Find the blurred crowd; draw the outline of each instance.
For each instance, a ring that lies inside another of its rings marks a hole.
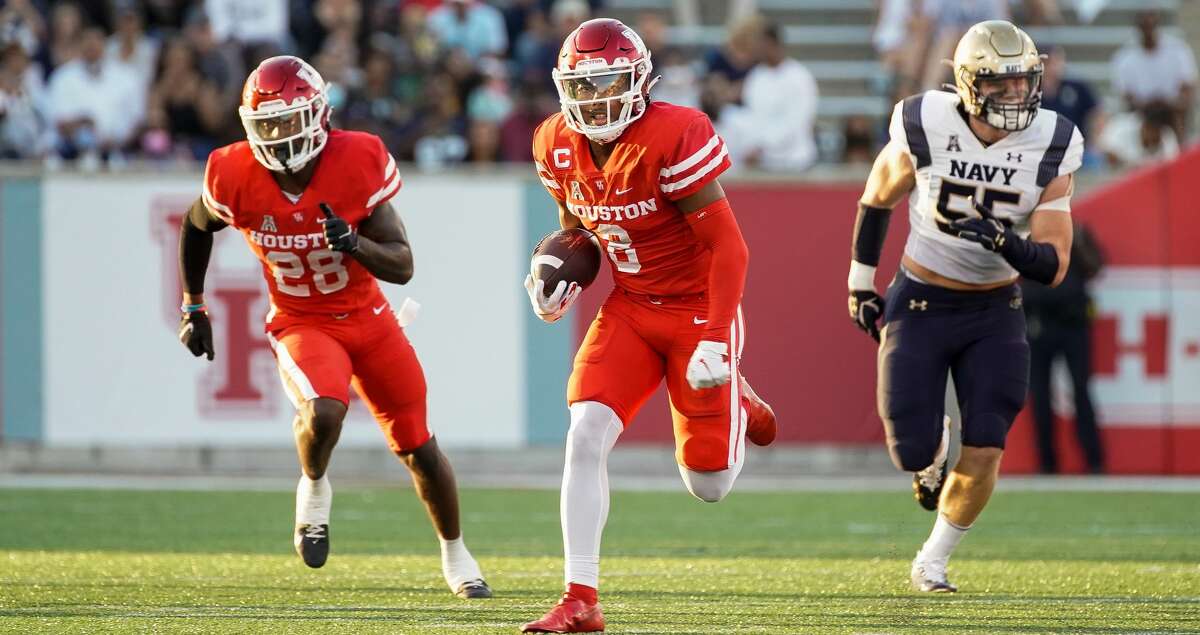
[[[382,137],[398,159],[429,167],[449,164],[528,161],[533,127],[559,106],[550,73],[563,38],[582,21],[605,13],[603,0],[0,0],[0,158],[79,162],[85,168],[128,161],[201,162],[213,148],[244,137],[236,110],[244,77],[261,59],[286,52],[309,59],[328,81],[336,126],[370,131]],[[802,171],[817,162],[869,162],[884,139],[885,122],[860,114],[818,122],[819,84],[802,60],[791,58],[786,29],[759,16],[755,0],[729,1],[724,42],[701,52],[675,46],[668,36],[669,24],[698,25],[698,0],[672,0],[672,13],[644,12],[632,24],[654,54],[656,98],[705,110],[725,138],[735,167],[791,173]],[[1133,165],[1174,155],[1187,137],[1197,70],[1193,53],[1183,41],[1161,31],[1153,12],[1139,16],[1138,37],[1114,55],[1110,99],[1070,73],[1062,49],[1046,41],[1045,106],[1063,112],[1085,131],[1090,164]],[[880,0],[874,41],[884,72],[874,83],[879,98],[890,101],[952,80],[942,63],[966,27],[983,19],[1010,18],[1024,25],[1060,25],[1064,20],[1055,0]]]
[[[1043,84],[1043,107],[1063,114],[1080,128],[1086,140],[1085,167],[1131,167],[1174,157],[1189,136],[1197,74],[1195,54],[1185,41],[1161,29],[1159,12],[1148,10],[1136,14],[1136,36],[1116,51],[1109,64],[1109,94],[1100,93],[1086,80],[1072,73],[1063,47],[1052,41],[1037,41],[1039,51],[1047,56]],[[955,43],[972,23],[990,19],[1011,19],[1024,26],[1060,26],[1066,23],[1056,0],[952,0],[882,0],[873,41],[887,74],[884,91],[892,101],[917,91],[937,88],[954,80],[943,60],[952,57]],[[1105,2],[1075,2],[1075,20],[1088,21],[1104,8]]]
[[[0,11],[0,158],[79,161],[82,166],[117,165],[127,160],[203,161],[213,148],[245,137],[236,111],[246,73],[265,57],[287,53],[308,58],[328,82],[336,125],[381,135],[398,159],[429,165],[464,162],[528,161],[533,127],[559,106],[550,73],[563,37],[601,6],[599,0],[510,0],[502,4],[462,0],[234,0],[5,0]]]

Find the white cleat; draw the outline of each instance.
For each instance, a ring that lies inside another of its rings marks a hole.
[[[958,591],[957,587],[948,581],[946,573],[948,558],[924,559],[919,551],[912,564],[910,578],[913,589],[920,592],[931,593],[953,593]]]

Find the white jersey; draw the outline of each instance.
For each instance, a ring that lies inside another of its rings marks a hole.
[[[896,105],[889,126],[891,141],[904,148],[916,169],[916,185],[909,198],[910,229],[904,253],[925,268],[951,279],[980,285],[1012,279],[1018,274],[1001,256],[950,232],[949,221],[978,215],[970,203],[970,196],[989,206],[1000,221],[1011,225],[1018,236],[1029,237],[1030,216],[1039,202],[1044,188],[1057,176],[1073,173],[1081,166],[1084,139],[1074,124],[1051,110],[1041,109],[1027,129],[1014,132],[987,147],[973,134],[959,108],[959,96],[950,92],[931,91],[905,99]]]

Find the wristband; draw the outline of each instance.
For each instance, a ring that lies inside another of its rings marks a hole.
[[[207,311],[205,303],[191,304],[187,304],[185,303],[181,305],[181,312],[185,314],[195,312],[205,312]]]
[[[848,286],[850,290],[875,290],[875,277],[876,267],[868,265],[852,260],[850,266],[848,280]]]

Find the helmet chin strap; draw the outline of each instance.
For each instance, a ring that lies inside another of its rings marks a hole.
[[[650,80],[648,84],[644,90],[644,98],[645,102],[649,103],[649,94],[657,82],[658,82],[662,79],[662,75],[657,75],[652,79]]]

